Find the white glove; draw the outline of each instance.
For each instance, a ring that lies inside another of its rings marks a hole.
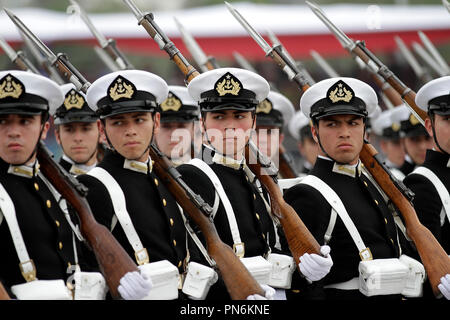
[[[300,260],[299,267],[300,270],[307,280],[311,281],[317,281],[323,278],[329,273],[333,263],[331,256],[329,255],[330,251],[330,247],[328,245],[320,246],[320,251],[323,256],[315,254],[311,254],[307,253],[303,254],[299,259]]]
[[[151,279],[137,271],[132,271],[134,272],[129,272],[124,275],[120,280],[120,285],[118,286],[118,290],[121,296],[125,300],[138,300],[142,299],[148,295],[150,290],[152,287],[152,283]]]
[[[438,288],[443,295],[447,300],[450,300],[450,274],[447,274],[443,277],[441,277],[440,282],[440,283],[438,286]]]
[[[261,287],[265,292],[265,296],[264,297],[258,294],[249,295],[246,299],[247,300],[274,300],[275,292],[276,292],[275,289],[267,285],[262,284]]]

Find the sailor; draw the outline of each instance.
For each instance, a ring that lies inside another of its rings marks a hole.
[[[291,103],[289,99],[280,93],[270,89],[269,96],[256,106],[256,134],[254,138],[259,150],[271,159],[280,170],[280,174],[281,176],[289,174],[288,172],[284,172],[284,167],[280,166],[283,163],[291,167],[292,171],[292,178],[297,175],[294,167],[293,160],[288,154],[283,146],[284,132],[287,129],[289,121],[293,116],[295,112],[293,104]]]
[[[72,216],[66,209],[65,201],[48,178],[41,170],[37,155],[40,141],[45,139],[49,128],[48,115],[63,103],[64,96],[59,86],[48,78],[28,72],[11,70],[0,72],[0,234],[0,249],[3,257],[0,266],[0,277],[12,296],[17,299],[50,300],[62,299],[67,300],[80,298],[78,289],[73,293],[73,271],[97,271],[98,267],[84,259],[87,251],[81,236]],[[86,299],[102,299],[106,291],[105,281],[101,274],[94,272],[89,272],[94,278],[96,284],[90,289]]]
[[[54,119],[56,140],[62,149],[63,153],[59,162],[65,170],[74,175],[85,174],[97,164],[97,152],[100,141],[100,121],[97,115],[88,105],[84,93],[76,90],[75,85],[71,84],[60,85],[64,95],[64,101],[58,109],[52,115]]]
[[[179,165],[190,160],[196,147],[201,146],[201,141],[195,140],[195,137],[200,137],[198,123],[200,112],[197,102],[192,99],[185,86],[169,86],[169,91],[168,98],[161,103],[160,109],[161,118],[160,123],[161,123],[159,132],[155,136],[155,142],[161,152],[163,152],[175,165]]]
[[[399,169],[405,176],[414,170],[416,166],[420,165],[424,162],[426,154],[426,150],[432,148],[432,140],[431,138],[423,126],[411,112],[405,104],[394,108],[392,112],[392,121],[400,123],[400,134],[402,143],[405,153],[405,159],[403,164]]]
[[[205,144],[202,151],[203,160],[195,159],[179,168],[185,182],[215,210],[213,214],[215,225],[221,239],[233,248],[237,256],[244,262],[246,258],[256,258],[257,266],[266,264],[257,258],[266,257],[272,252],[282,252],[281,248],[277,248],[278,236],[269,212],[270,208],[266,195],[259,193],[254,175],[247,166],[244,151],[255,126],[256,106],[266,98],[269,92],[269,86],[266,80],[253,72],[236,68],[220,68],[205,72],[193,79],[188,86],[189,93],[199,104],[202,115],[202,126]],[[332,264],[331,257],[324,251],[325,257],[314,254],[310,255],[301,265],[307,278],[314,280],[321,279],[328,271]],[[207,299],[230,299],[222,282],[218,281],[210,290]],[[200,256],[191,259],[208,265],[208,257]],[[266,299],[272,291],[270,287],[266,287]],[[251,272],[251,265],[246,265]]]
[[[380,149],[384,156],[384,160],[386,165],[399,180],[403,180],[404,174],[399,169],[403,164],[405,157],[405,152],[401,143],[400,132],[400,123],[392,121],[392,113],[394,109],[389,109],[383,111],[373,122],[373,130],[379,140]]]
[[[366,297],[359,289],[359,264],[374,259],[399,258],[401,250],[397,235],[397,229],[392,213],[374,181],[369,176],[359,158],[359,154],[363,147],[365,132],[365,123],[370,113],[374,111],[377,105],[377,96],[373,89],[362,81],[351,78],[340,77],[327,79],[316,83],[304,93],[300,101],[301,110],[312,122],[312,136],[319,146],[319,155],[310,174],[284,193],[285,199],[297,212],[305,224],[320,244],[327,244],[332,248],[334,264],[330,272],[323,280],[311,285],[304,283],[304,297],[323,299],[362,299]],[[384,295],[375,295],[378,297],[400,299],[400,289],[398,294]]]
[[[449,92],[450,82],[450,77],[446,76],[430,81],[417,91],[416,99],[416,103],[420,108],[428,113],[428,117],[425,121],[425,127],[433,142],[433,147],[427,150],[424,163],[418,167],[405,178],[404,183],[408,187],[415,193],[415,197],[413,201],[414,207],[419,218],[424,225],[430,230],[446,252],[450,252],[450,198],[449,194],[450,186],[450,96]],[[444,296],[450,300],[450,275],[440,279],[442,283],[438,286]]]
[[[317,157],[318,151],[318,146],[316,142],[312,137],[310,121],[304,114],[301,110],[296,112],[289,122],[288,128],[291,135],[297,142],[298,150],[301,156],[301,163],[297,166],[301,168],[299,172],[304,175],[308,174],[314,165]]]
[[[100,163],[86,174],[76,177],[90,189],[87,198],[97,221],[108,228],[122,246],[137,263],[140,271],[135,273],[136,278],[128,281],[146,289],[137,293],[120,292],[130,299],[152,298],[171,299],[178,298],[178,281],[173,289],[172,275],[175,269],[176,277],[183,272],[183,262],[186,256],[186,235],[183,221],[175,201],[160,179],[153,170],[153,161],[148,154],[153,137],[160,127],[160,115],[157,111],[161,103],[168,97],[168,87],[165,81],[157,75],[142,70],[125,70],[110,73],[101,77],[92,83],[87,92],[87,102],[100,117],[102,130],[108,142],[109,149]],[[163,264],[160,271],[165,274],[161,277],[168,281],[166,286],[161,283],[153,289],[150,269],[156,266],[152,263]]]

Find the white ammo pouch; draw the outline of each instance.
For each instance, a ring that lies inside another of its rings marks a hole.
[[[0,183],[0,208],[8,225],[15,248],[20,262],[19,266],[23,276],[27,282],[20,284],[11,286],[12,293],[20,300],[72,300],[72,293],[68,288],[62,279],[50,280],[38,280],[36,277],[36,269],[33,261],[29,256],[19,227],[15,211],[14,205],[9,195]]]
[[[267,260],[260,256],[244,258],[245,252],[245,245],[240,238],[240,234],[233,208],[227,196],[219,179],[213,170],[206,163],[199,159],[195,158],[189,161],[189,163],[195,166],[204,172],[209,178],[213,184],[226,212],[233,240],[233,250],[255,279],[260,284],[267,284],[269,283],[272,266]]]
[[[292,276],[296,268],[296,265],[294,261],[293,257],[283,254],[269,253],[267,260],[271,264],[272,268],[268,285],[275,288],[289,289],[291,288]]]
[[[183,286],[182,291],[186,294],[191,298],[197,300],[204,300],[208,293],[211,286],[217,281],[218,277],[217,273],[213,268],[191,261],[187,267],[187,271],[185,279]]]
[[[110,195],[116,217],[123,229],[129,242],[134,250],[136,262],[141,273],[145,274],[151,278],[153,286],[148,295],[143,300],[169,300],[178,298],[179,274],[177,267],[167,260],[150,263],[147,249],[143,247],[143,245],[136,231],[126,208],[126,202],[124,194],[121,188],[115,179],[105,170],[99,167],[95,167],[87,173],[87,174],[95,177],[104,184]]]
[[[330,223],[325,234],[325,243],[329,242],[331,238],[331,234],[338,214],[350,234],[354,242],[358,249],[361,260],[358,267],[359,273],[359,277],[343,283],[327,285],[324,288],[333,288],[345,290],[353,290],[357,289],[366,296],[398,294],[412,294],[421,292],[423,281],[416,281],[417,277],[423,279],[422,275],[418,276],[415,271],[420,268],[417,264],[422,264],[408,257],[402,259],[397,258],[387,259],[373,259],[370,249],[366,247],[361,237],[338,195],[324,182],[320,179],[310,174],[302,180],[301,183],[307,184],[318,190],[327,200],[332,208]],[[408,287],[407,284],[410,286],[417,285],[417,287]],[[417,263],[411,263],[413,260]]]

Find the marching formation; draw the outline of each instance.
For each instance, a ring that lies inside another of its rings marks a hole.
[[[184,74],[186,86],[172,85],[154,73],[135,69],[111,40],[104,39],[80,7],[81,16],[101,44],[115,70],[89,83],[64,55],[55,55],[16,15],[4,9],[31,45],[48,57],[48,77],[41,74],[24,55],[13,55],[5,42],[0,43],[19,70],[0,70],[0,253],[0,298],[24,300],[231,300],[359,300],[450,299],[450,75],[428,80],[415,94],[360,42],[355,43],[333,24],[317,5],[307,2],[311,9],[367,69],[393,107],[381,111],[375,89],[360,79],[339,76],[327,66],[331,77],[315,83],[305,69],[295,63],[280,43],[272,48],[238,11],[226,2],[227,8],[265,52],[299,88],[301,95],[298,107],[252,68],[242,55],[238,59],[241,68],[221,67],[207,56],[179,23],[186,45],[203,72],[197,72],[159,27],[152,14],[143,14],[131,0],[124,0],[139,22]],[[50,120],[54,123],[55,136],[62,155],[58,162],[50,156],[43,142],[51,129]],[[299,166],[287,153],[282,143],[286,132],[296,139],[303,162]],[[379,139],[380,153],[371,143],[374,135]]]

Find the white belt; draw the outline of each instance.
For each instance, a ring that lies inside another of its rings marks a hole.
[[[329,288],[343,290],[359,290],[359,279],[360,278],[356,277],[352,279],[351,280],[339,283],[332,284],[328,285],[325,285],[324,288]]]
[[[110,195],[112,202],[115,214],[126,235],[129,242],[132,246],[135,253],[135,257],[138,264],[141,265],[149,262],[148,252],[144,247],[136,231],[126,208],[126,202],[124,194],[121,188],[115,179],[105,170],[99,167],[96,167],[86,173],[96,178],[104,184]]]

